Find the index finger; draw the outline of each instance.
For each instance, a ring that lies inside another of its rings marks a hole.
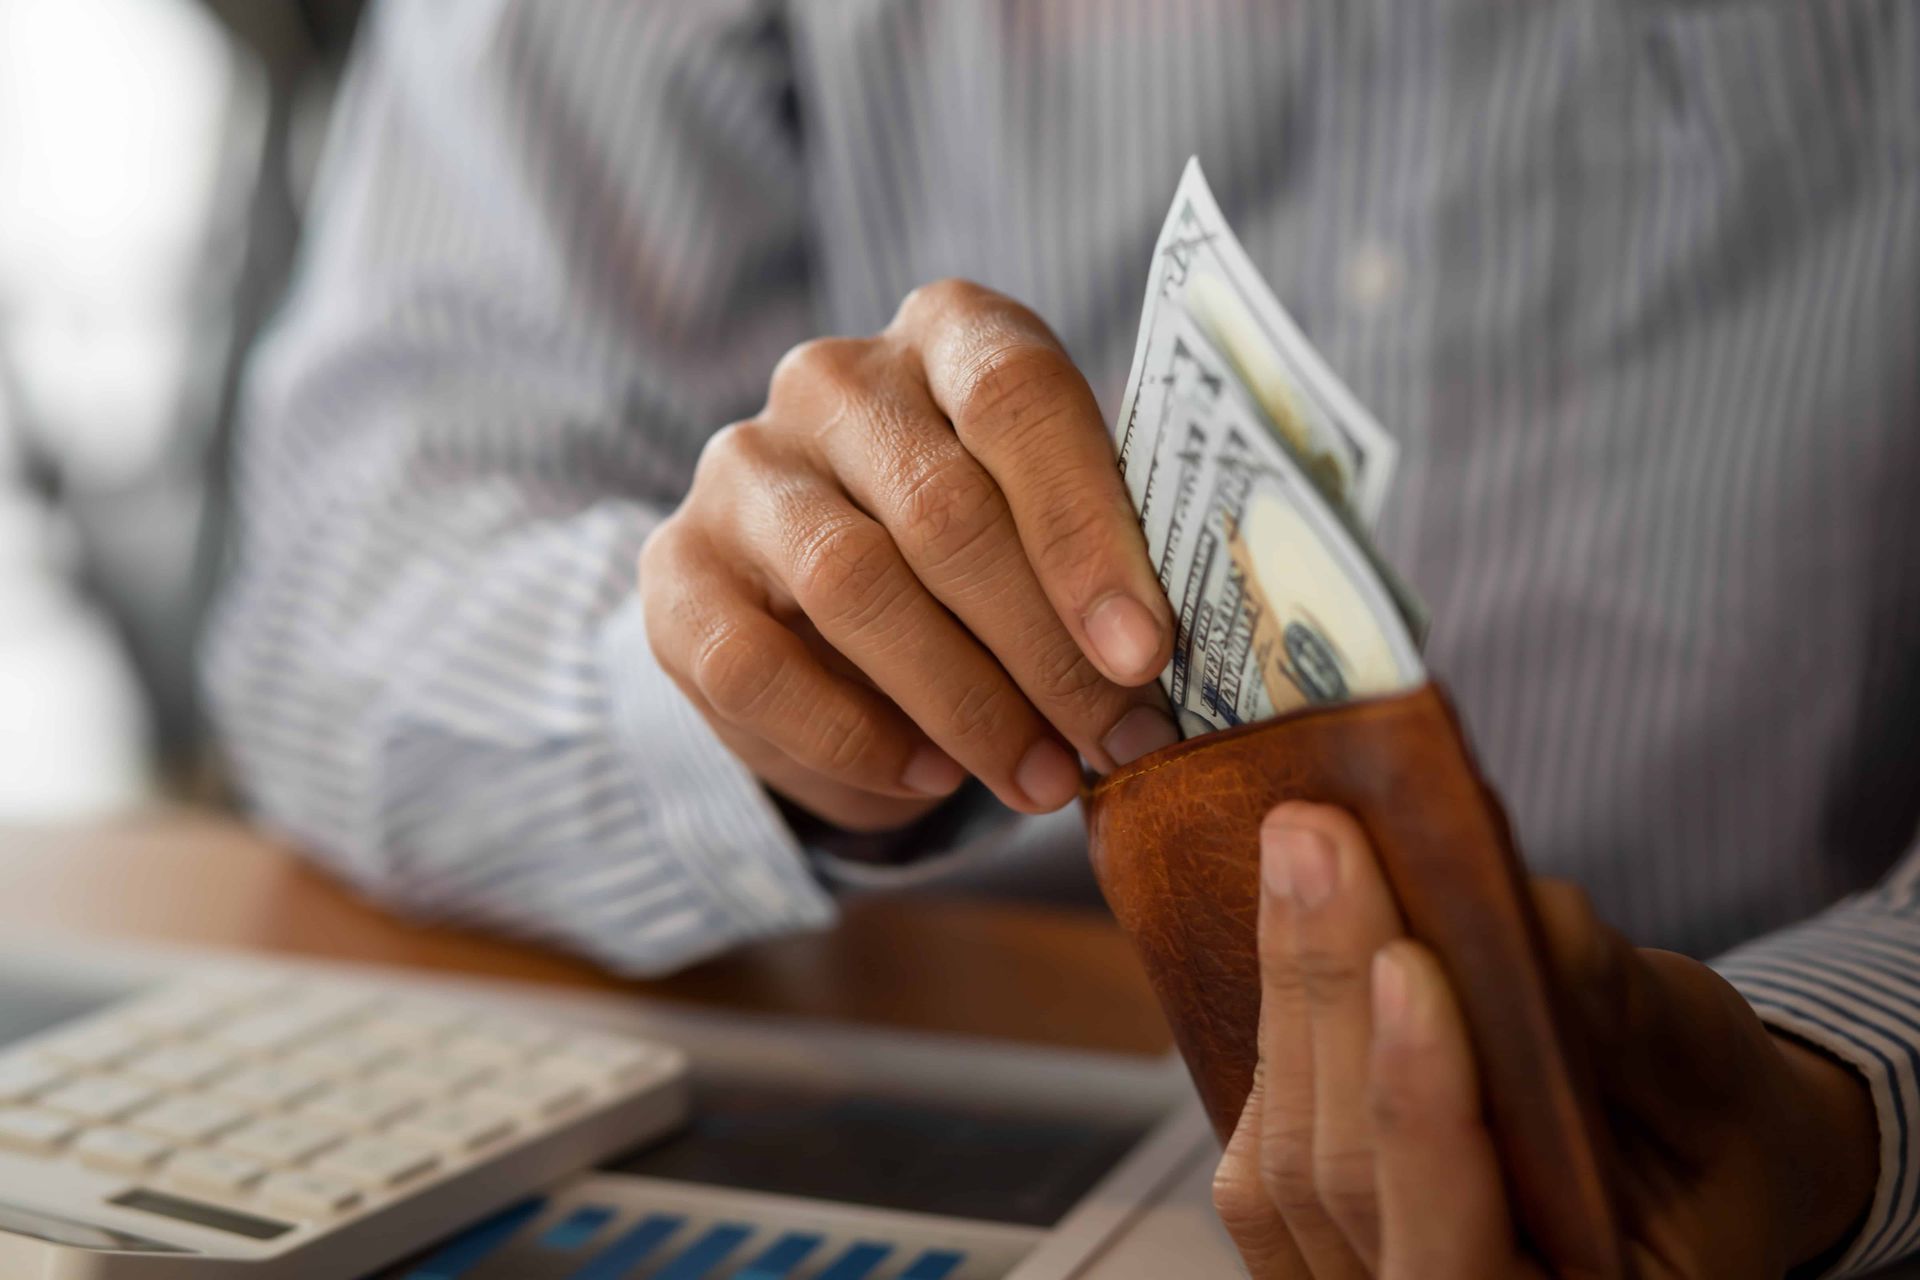
[[[1541,1280],[1539,1271],[1518,1254],[1499,1161],[1484,1113],[1464,1018],[1438,963],[1423,947],[1402,938],[1383,947],[1373,958],[1371,980],[1376,1037],[1368,1074],[1378,1145],[1382,1280]]]
[[[969,452],[985,467],[1007,499],[1021,542],[1050,603],[1086,657],[1115,683],[1132,686],[1153,680],[1169,659],[1173,636],[1171,610],[1152,570],[1138,521],[1119,474],[1104,420],[1087,382],[1046,325],[1026,307],[981,286],[950,280],[918,289],[903,304],[890,332],[918,349],[931,396]]]

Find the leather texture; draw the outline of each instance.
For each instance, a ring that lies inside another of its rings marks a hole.
[[[1493,1125],[1521,1225],[1542,1258],[1582,1275],[1614,1272],[1618,1248],[1604,1174],[1603,1137],[1585,1060],[1559,1007],[1540,932],[1503,808],[1482,780],[1451,703],[1430,683],[1404,694],[1302,711],[1172,745],[1098,780],[1086,797],[1091,852],[1101,887],[1115,915],[1137,946],[1217,1133],[1226,1141],[1246,1101],[1256,1057],[1260,986],[1256,948],[1259,822],[1277,802],[1304,800],[1338,805],[1352,812],[1370,837],[1411,934],[1434,950],[1449,973],[1469,1025]]]

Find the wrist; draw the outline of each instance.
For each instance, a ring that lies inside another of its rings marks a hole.
[[[1772,1035],[1786,1083],[1784,1167],[1780,1178],[1785,1210],[1779,1222],[1787,1233],[1787,1255],[1796,1266],[1836,1256],[1867,1214],[1878,1179],[1879,1131],[1868,1083],[1842,1061],[1776,1030]]]

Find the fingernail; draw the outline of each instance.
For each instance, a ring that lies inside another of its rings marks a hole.
[[[1179,732],[1171,718],[1157,708],[1143,705],[1131,709],[1116,723],[1103,740],[1102,745],[1117,766],[1128,764],[1153,751],[1179,741]]]
[[[1262,828],[1263,864],[1271,890],[1306,910],[1319,909],[1333,896],[1338,884],[1338,864],[1334,849],[1325,835],[1311,828],[1280,826]]]
[[[1082,776],[1078,765],[1065,749],[1053,741],[1043,738],[1032,745],[1023,756],[1015,770],[1015,782],[1032,803],[1048,812],[1069,802],[1078,792]]]
[[[1405,964],[1390,946],[1375,952],[1371,967],[1372,1012],[1376,1035],[1403,1038],[1409,1026],[1409,977]]]
[[[923,745],[913,754],[901,776],[901,783],[906,788],[928,796],[944,796],[956,790],[965,779],[965,772],[959,764],[938,748],[930,745]]]
[[[1124,683],[1141,683],[1155,675],[1154,665],[1160,646],[1160,630],[1151,612],[1140,602],[1126,595],[1115,594],[1107,597],[1090,610],[1084,620],[1085,631],[1098,656],[1110,675]]]

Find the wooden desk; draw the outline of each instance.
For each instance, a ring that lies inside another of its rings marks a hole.
[[[396,921],[313,869],[292,852],[231,819],[191,810],[161,810],[110,824],[75,829],[0,831],[0,930],[75,933],[414,967],[637,994],[720,1006],[1127,1052],[1158,1053],[1172,1043],[1143,976],[1115,925],[1096,912],[930,897],[869,898],[851,904],[837,930],[757,945],[662,981],[624,982],[575,959],[493,938]]]

